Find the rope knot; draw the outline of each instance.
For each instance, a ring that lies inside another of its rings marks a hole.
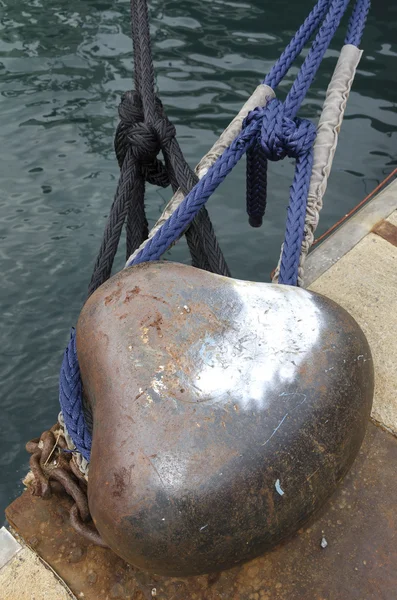
[[[266,158],[273,161],[277,161],[282,159],[286,156],[297,159],[311,150],[316,136],[316,129],[313,123],[306,119],[297,118],[291,119],[284,114],[284,105],[277,99],[271,100],[262,114],[261,143]]]
[[[140,161],[142,165],[147,166],[155,161],[159,153],[164,147],[176,134],[175,127],[170,123],[166,117],[158,117],[154,123],[150,124],[142,122],[135,124],[128,132],[128,138],[133,157]]]
[[[124,127],[129,128],[134,127],[138,123],[144,121],[144,117],[141,98],[139,94],[133,91],[128,91],[123,94],[118,109],[119,116],[120,120]]]
[[[169,183],[169,176],[165,166],[157,157],[162,148],[176,135],[175,128],[164,115],[163,107],[161,102],[156,96],[156,113],[157,117],[154,124],[145,123],[141,97],[137,92],[127,91],[123,96],[118,109],[120,120],[115,137],[115,152],[121,169],[128,150],[131,152],[133,159],[140,164],[145,180],[152,184],[167,187]]]
[[[128,144],[132,150],[134,157],[142,162],[152,162],[157,156],[160,151],[172,138],[176,136],[176,131],[173,125],[164,114],[162,102],[156,97],[156,112],[158,116],[153,124],[145,123],[141,97],[138,93],[129,91],[123,95],[118,111],[120,119],[120,123],[116,137],[122,145]]]
[[[161,149],[161,141],[157,134],[156,128],[148,123],[140,122],[133,126],[128,132],[127,137],[129,142],[129,146],[132,152],[133,157],[145,166],[151,164],[157,157]]]

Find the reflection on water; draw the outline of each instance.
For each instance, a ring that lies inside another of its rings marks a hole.
[[[19,481],[28,465],[23,443],[53,423],[57,413],[57,373],[69,329],[78,315],[117,180],[117,168],[112,146],[119,95],[132,86],[131,42],[129,35],[128,0],[53,0],[0,0],[0,118],[2,141],[0,148],[0,205],[2,338],[0,372],[2,385],[0,431],[0,503],[2,508],[19,492]],[[266,73],[313,4],[312,0],[270,2],[265,0],[151,0],[150,11],[157,84],[170,118],[176,123],[180,143],[191,165],[196,163]],[[363,42],[365,51],[347,110],[321,223],[322,231],[344,214],[380,181],[395,166],[397,85],[395,81],[397,5],[378,0],[372,10]],[[279,255],[292,168],[286,161],[271,165],[268,214],[263,229],[250,230],[244,211],[244,166],[239,166],[210,201],[209,208],[223,249],[235,277],[266,281]],[[302,115],[317,119],[325,89],[344,36],[341,31],[330,50],[302,109]],[[169,197],[168,190],[149,190],[147,204],[149,217],[152,223]],[[172,251],[172,258],[186,263],[188,257],[184,243]],[[293,68],[279,91],[284,94],[297,71]],[[124,264],[122,253],[117,265]]]

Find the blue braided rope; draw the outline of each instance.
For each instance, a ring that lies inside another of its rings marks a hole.
[[[82,387],[76,347],[76,337],[75,330],[72,329],[70,340],[64,354],[63,360],[60,373],[59,394],[59,400],[66,428],[69,434],[72,438],[77,450],[89,461],[91,445],[92,441],[91,436],[85,423],[82,400]]]
[[[330,10],[327,15],[303,64],[289,92],[285,102],[285,112],[291,119],[296,115],[305,96],[315,76],[324,55],[340,23],[342,17],[347,8],[349,0],[334,0]]]
[[[179,238],[211,195],[223,181],[250,147],[254,145],[255,140],[261,129],[261,117],[265,109],[257,110],[252,113],[258,114],[258,120],[252,121],[245,127],[239,135],[210,168],[206,174],[188,194],[170,217],[156,233],[126,266],[130,266],[159,259],[174,241]]]
[[[279,282],[282,284],[297,285],[298,279],[298,271],[300,252],[304,235],[304,229],[307,203],[313,160],[313,148],[311,147],[304,156],[297,158],[293,183],[291,187],[290,200],[287,212],[286,230],[280,267]],[[316,132],[314,125],[312,134],[315,138]]]
[[[357,0],[349,22],[347,34],[345,40],[345,44],[350,44],[354,45],[358,47],[361,41],[371,3],[370,0]]]
[[[279,84],[281,72],[286,72],[304,44],[318,27],[327,10],[329,10],[304,63],[284,103],[274,99],[264,108],[257,108],[248,115],[243,124],[243,130],[184,199],[177,209],[127,266],[159,259],[174,241],[179,238],[208,199],[245,153],[260,147],[267,159],[278,160],[288,156],[296,159],[295,175],[291,189],[279,282],[295,285],[297,280],[297,270],[304,229],[307,197],[313,160],[312,149],[316,133],[314,125],[310,121],[297,118],[296,114],[314,77],[319,65],[347,7],[348,0],[320,0],[306,21],[281,57],[276,70],[272,69],[270,79],[274,86]],[[75,331],[73,330],[69,344],[65,352],[60,375],[60,402],[66,425],[78,451],[89,461],[91,445],[91,437],[85,425],[82,401],[82,388],[76,348]],[[349,43],[359,43],[367,14],[367,0],[357,0],[350,22],[348,35]]]
[[[325,15],[324,23],[320,29],[313,45],[287,97],[285,108],[287,114],[291,119],[295,116],[311,84],[323,57],[346,9],[349,0],[319,0],[300,28],[290,42],[263,82],[274,89],[285,75],[309,39],[318,28]],[[267,198],[266,187],[266,176],[267,172],[266,157],[262,150],[257,146],[247,153],[247,161],[246,174],[247,180],[246,203],[250,224],[256,227],[261,225],[265,211]],[[290,255],[293,246],[289,244],[283,246],[286,250],[285,260],[292,264]],[[284,281],[284,275],[291,270],[282,269],[283,276],[279,281],[285,283],[291,283],[291,279]],[[290,227],[286,227],[286,236],[290,231]]]
[[[261,146],[258,142],[254,147],[247,152],[246,171],[246,211],[249,217],[249,222],[252,227],[261,227],[267,204],[267,158]],[[275,89],[287,73],[293,63],[307,42],[319,26],[331,4],[331,0],[319,0],[285,49],[264,80],[263,83]]]
[[[280,268],[279,283],[293,285],[297,285],[299,262],[304,230],[305,213],[312,166],[312,149],[297,160],[293,184],[291,189]],[[349,0],[336,0],[332,5],[298,74],[284,103],[284,117],[294,118],[297,113],[306,94],[313,80],[324,55],[340,23],[342,17],[347,8]]]
[[[249,223],[251,227],[259,228],[262,224],[267,202],[267,157],[259,141],[257,141],[253,147],[247,151],[246,170],[246,211],[249,217]]]
[[[313,9],[292,39],[266,77],[262,82],[275,90],[288,71],[295,60],[300,53],[307,42],[319,26],[331,4],[331,0],[319,0]]]

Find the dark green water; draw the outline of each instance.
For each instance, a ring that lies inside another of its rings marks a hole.
[[[0,427],[0,506],[2,510],[21,490],[20,481],[29,463],[24,443],[53,424],[58,412],[57,387],[58,369],[71,325],[77,320],[118,176],[112,145],[119,95],[131,87],[132,66],[128,0],[0,0],[0,144],[1,332],[0,361],[1,398]],[[158,87],[170,118],[176,124],[180,143],[191,166],[199,160],[269,69],[312,6],[312,0],[150,0],[154,58]],[[365,51],[351,95],[323,211],[320,232],[325,230],[359,201],[396,166],[397,132],[397,4],[376,0],[362,44]],[[234,276],[265,281],[277,261],[293,167],[285,162],[271,165],[269,204],[265,227],[257,231],[249,228],[244,211],[244,172],[241,164],[208,203],[219,239]],[[317,119],[328,81],[344,37],[342,30],[334,42],[302,110],[302,115]],[[149,218],[153,222],[170,196],[168,190],[150,190],[147,201]],[[184,243],[171,252],[174,260],[189,261]],[[285,92],[297,71],[293,68],[281,90]],[[124,263],[120,254],[118,268]]]

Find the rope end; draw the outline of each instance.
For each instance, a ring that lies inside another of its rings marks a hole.
[[[249,225],[254,228],[258,228],[262,226],[263,222],[263,219],[260,215],[259,217],[253,216],[249,216]]]

